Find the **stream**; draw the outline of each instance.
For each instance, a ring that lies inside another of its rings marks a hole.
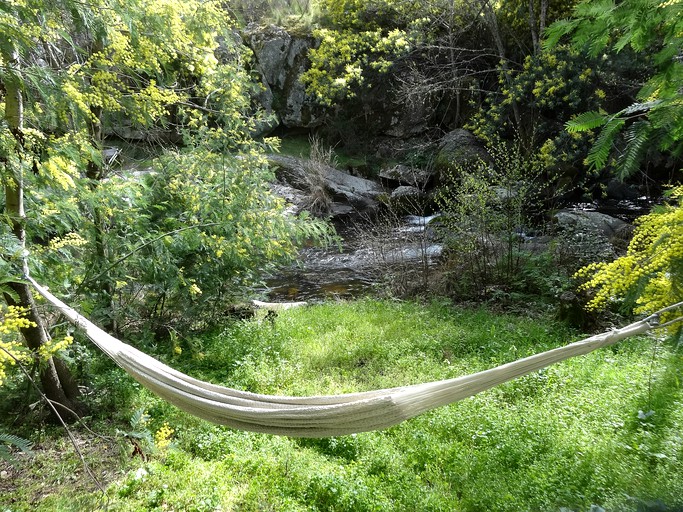
[[[261,290],[271,301],[317,301],[334,298],[346,299],[359,297],[373,292],[388,268],[401,271],[435,265],[444,248],[435,241],[434,233],[429,224],[435,217],[406,216],[401,221],[389,226],[349,224],[335,226],[341,241],[340,245],[326,248],[306,248],[301,251],[299,264],[283,269],[266,280],[266,288]]]
[[[431,267],[437,264],[443,249],[429,224],[438,216],[423,217],[406,216],[392,226],[367,225],[351,223],[337,226],[337,232],[342,240],[340,247],[318,248],[306,248],[301,251],[299,264],[283,269],[266,279],[266,286],[258,291],[272,301],[320,301],[328,299],[350,299],[374,293],[386,272],[381,269],[393,265],[397,271],[421,270],[426,265]],[[593,211],[606,214],[630,223],[638,217],[648,213],[657,202],[644,198],[633,200],[607,200],[589,203],[579,203],[568,205],[566,209],[576,211]]]

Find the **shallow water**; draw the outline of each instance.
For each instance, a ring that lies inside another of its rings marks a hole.
[[[389,265],[399,265],[403,268],[422,268],[425,264],[434,265],[442,251],[442,246],[434,241],[428,226],[433,217],[407,216],[399,224],[389,227],[369,226],[365,229],[355,225],[338,228],[338,232],[342,239],[341,248],[335,246],[326,249],[308,248],[301,251],[299,265],[283,269],[265,281],[267,288],[261,291],[272,301],[315,301],[333,298],[354,298],[372,293],[377,284],[381,267]]]

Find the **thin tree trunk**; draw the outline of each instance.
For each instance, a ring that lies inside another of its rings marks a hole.
[[[491,5],[489,0],[485,0],[482,4],[483,13],[486,24],[493,38],[500,61],[501,68],[506,81],[509,88],[512,89],[512,75],[507,61],[505,45],[502,38],[495,11]],[[518,103],[511,94],[511,105],[516,127],[521,137],[524,138],[524,133],[521,114]]]
[[[82,406],[76,401],[79,391],[72,376],[64,364],[54,357],[41,364],[40,378],[43,390],[48,399],[78,412]],[[35,352],[50,341],[43,319],[39,314],[30,287],[27,283],[15,282],[8,284],[14,294],[5,293],[7,304],[26,308],[28,319],[32,322],[32,326],[20,329],[28,347]],[[21,165],[11,168],[7,162],[8,179],[5,189],[6,214],[13,233],[23,249],[26,242],[24,205],[23,200],[23,173]],[[20,79],[15,73],[8,72],[5,81],[5,119],[20,149],[23,144],[23,102]],[[3,56],[9,67],[18,67],[18,56],[16,52],[9,52]],[[22,272],[28,275],[28,266],[25,258],[22,262]]]
[[[539,34],[537,31],[536,22],[536,18],[534,8],[534,0],[529,0],[529,25],[531,33],[534,54],[538,54],[540,49]]]
[[[540,12],[539,21],[539,38],[542,40],[545,29],[547,16],[548,4],[548,0],[541,0]]]

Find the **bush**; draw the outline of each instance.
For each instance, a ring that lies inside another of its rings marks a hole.
[[[531,229],[542,207],[543,193],[539,186],[542,171],[538,160],[524,157],[519,145],[508,146],[500,143],[488,149],[490,163],[480,158],[465,167],[459,166],[446,172],[444,185],[439,192],[437,199],[443,213],[440,222],[447,252],[446,271],[447,286],[451,294],[461,298],[488,299],[500,291],[508,292],[519,287],[519,276],[524,265],[532,261],[523,249],[526,232]]]

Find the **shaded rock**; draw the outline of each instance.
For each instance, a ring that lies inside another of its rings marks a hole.
[[[460,166],[465,166],[481,159],[486,160],[488,159],[486,152],[473,134],[467,130],[463,129],[456,129],[446,134],[440,141],[438,147],[438,151],[435,160],[435,166],[437,170],[442,171],[450,169],[454,169]]]
[[[387,111],[393,110],[389,119],[389,127],[385,130],[385,134],[395,138],[404,139],[427,132],[429,122],[435,110],[435,105],[430,100],[428,96],[422,96],[411,99],[413,101],[401,102],[396,109],[396,105],[387,105]]]
[[[397,182],[401,185],[406,185],[416,187],[422,190],[427,188],[435,174],[435,171],[421,169],[400,164],[392,168],[382,170],[379,175],[380,178],[389,181]]]
[[[306,209],[309,201],[308,196],[302,190],[280,183],[270,183],[270,190],[276,195],[285,199],[289,205],[286,211],[291,214],[297,214]]]
[[[561,210],[554,215],[554,220],[560,230],[567,230],[580,231],[599,234],[611,239],[629,226],[626,222],[602,213],[590,211]]]
[[[620,201],[623,200],[633,200],[638,199],[641,195],[636,187],[625,183],[616,179],[612,179],[607,183],[606,195],[608,199],[612,199]]]
[[[318,41],[311,36],[292,35],[283,28],[273,25],[262,27],[251,23],[242,34],[244,42],[254,53],[257,70],[261,73],[264,91],[258,98],[266,112],[274,112],[283,125],[290,128],[310,128],[320,125],[323,119],[324,109],[316,102],[314,97],[306,93],[305,86],[300,80],[301,74],[307,70],[310,65],[307,52],[318,45]]]
[[[587,262],[611,259],[618,256],[624,252],[632,235],[633,227],[629,224],[621,220],[602,213],[591,211],[582,211],[562,210],[554,215],[557,235],[561,241],[562,251],[568,256],[572,257],[581,262]]]
[[[391,194],[389,200],[389,204],[392,210],[398,214],[419,215],[428,210],[430,202],[428,194],[416,187],[403,185],[396,188]]]

